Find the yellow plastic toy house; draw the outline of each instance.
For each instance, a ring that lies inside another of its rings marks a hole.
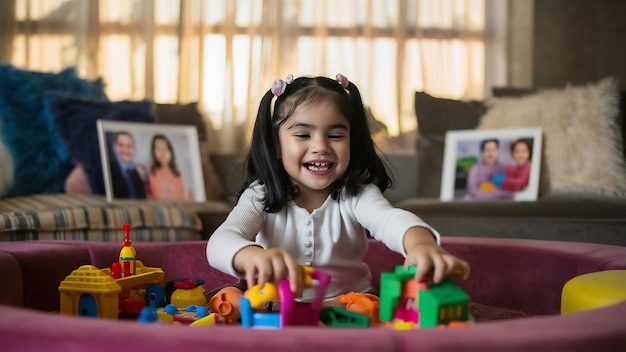
[[[112,268],[100,269],[91,265],[84,265],[75,270],[62,281],[59,286],[60,298],[60,313],[68,315],[117,319],[120,313],[130,303],[138,301],[146,305],[146,291],[151,285],[157,287],[161,292],[165,274],[161,268],[145,267],[141,261],[135,258],[136,254],[129,237],[130,225],[124,223],[122,227],[125,232],[125,241],[120,253],[119,261],[112,264]]]
[[[91,265],[84,265],[75,270],[62,281],[59,287],[60,295],[60,313],[70,315],[117,319],[119,314],[119,307],[120,298],[125,299],[133,298],[133,291],[138,288],[145,288],[150,284],[163,284],[165,274],[160,268],[146,267],[137,259],[136,264],[137,275],[114,279],[109,268],[101,269]]]
[[[119,295],[122,288],[112,277],[95,266],[89,265],[83,265],[67,276],[65,280],[61,282],[59,287],[60,297],[60,310],[61,314],[92,317],[118,319],[118,309]]]

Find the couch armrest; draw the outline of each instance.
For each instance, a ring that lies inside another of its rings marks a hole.
[[[29,308],[46,311],[58,311],[60,306],[60,296],[58,290],[59,283],[73,270],[82,265],[91,263],[88,252],[83,249],[60,242],[56,243],[40,243],[36,241],[28,241],[26,242],[6,242],[0,243],[0,251],[9,252],[19,264],[22,276],[23,287],[22,296],[22,303],[25,308]],[[8,295],[18,295],[20,291],[14,291]],[[3,284],[3,287],[12,286]]]
[[[0,251],[0,282],[3,288],[0,291],[0,304],[4,305],[23,306],[24,300],[24,290],[23,275],[19,261],[11,253],[1,250]]]

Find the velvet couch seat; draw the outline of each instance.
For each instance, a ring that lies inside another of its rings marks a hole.
[[[626,348],[626,302],[604,308],[561,316],[559,312],[562,286],[571,278],[589,272],[626,268],[626,247],[570,242],[455,237],[444,239],[442,244],[448,251],[465,259],[472,265],[472,274],[469,280],[459,283],[472,299],[475,324],[464,328],[399,331],[387,328],[351,329],[320,327],[293,327],[280,330],[245,330],[239,326],[192,327],[155,324],[146,325],[131,321],[99,320],[58,315],[59,303],[58,284],[73,270],[84,263],[107,268],[119,255],[120,244],[90,241],[33,241],[0,243],[0,279],[3,283],[0,298],[0,345],[4,351],[63,351],[74,350],[107,351],[123,348],[137,351],[170,350],[272,350],[376,351],[443,350],[465,351],[472,350],[524,351],[535,350],[590,350],[617,351]],[[144,265],[162,267],[168,280],[183,277],[205,280],[207,291],[225,284],[234,282],[234,278],[210,268],[205,256],[206,241],[184,241],[172,243],[144,242],[132,243]],[[390,251],[379,242],[371,240],[366,260],[372,270],[375,285],[379,284],[380,272],[393,270],[394,266],[402,263],[402,257]],[[498,317],[494,312],[517,313]]]
[[[412,198],[401,201],[395,205],[417,215],[446,236],[512,238],[535,239],[577,242],[590,242],[626,246],[626,198],[603,195],[582,194],[550,194],[542,197],[535,201],[505,201],[483,200],[466,201],[462,200],[446,202],[423,198]]]

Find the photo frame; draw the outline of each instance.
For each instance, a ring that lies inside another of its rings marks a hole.
[[[205,201],[204,179],[197,131],[196,126],[147,123],[124,122],[105,120],[97,120],[97,126],[106,196],[108,201],[115,199],[144,199],[190,201],[201,202]],[[168,151],[172,158],[167,159]]]
[[[440,199],[443,201],[491,199],[521,201],[531,201],[537,199],[540,173],[542,142],[542,128],[515,128],[509,129],[461,130],[446,132]],[[524,161],[524,150],[527,150],[528,160]]]

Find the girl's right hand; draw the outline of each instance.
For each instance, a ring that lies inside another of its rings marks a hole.
[[[235,255],[233,262],[234,267],[236,270],[245,274],[245,278],[249,287],[256,285],[262,286],[266,283],[278,284],[283,279],[289,279],[291,291],[295,293],[302,292],[303,284],[302,269],[298,263],[289,252],[282,248],[274,248],[266,249],[256,246],[250,246],[242,249]]]

